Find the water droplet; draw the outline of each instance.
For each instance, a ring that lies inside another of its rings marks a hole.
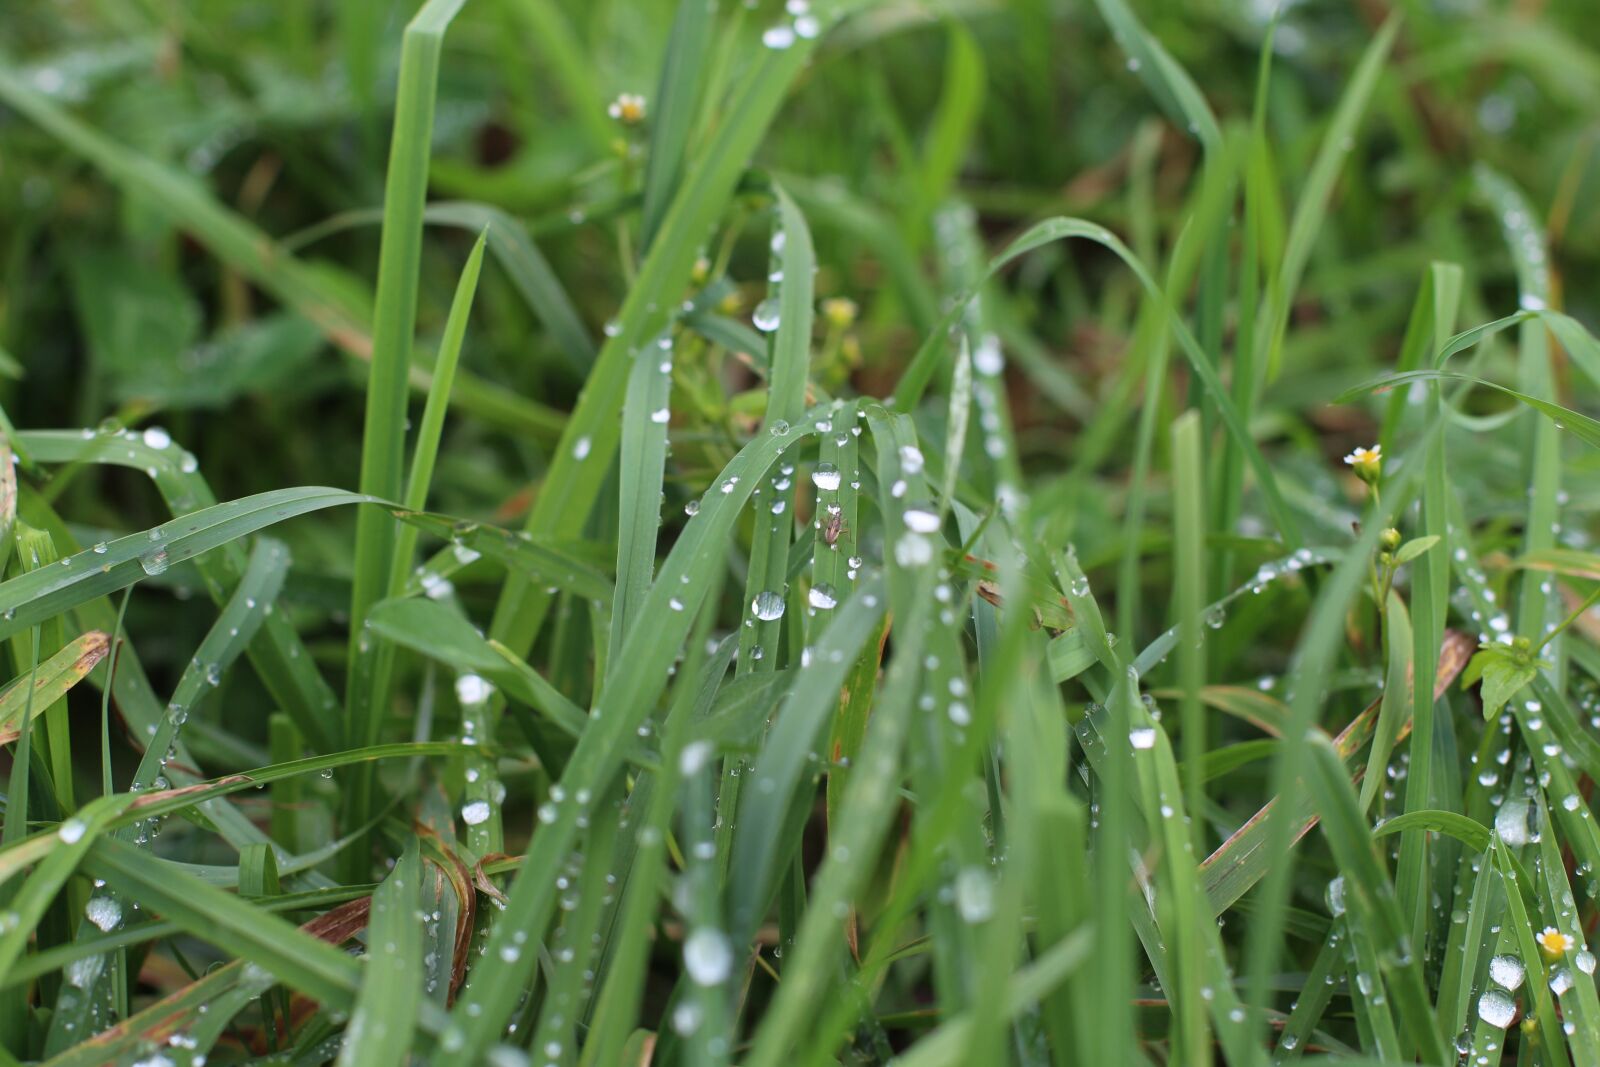
[[[1477,1006],[1478,1015],[1485,1023],[1504,1030],[1510,1024],[1516,1013],[1516,1002],[1505,993],[1499,990],[1488,990],[1480,996]]]
[[[835,491],[839,489],[842,479],[839,469],[831,463],[819,463],[812,473],[812,481],[818,489],[824,491]]]
[[[795,39],[795,32],[790,26],[781,24],[771,27],[762,34],[762,42],[767,48],[775,50],[785,50],[793,44]]]
[[[994,914],[994,881],[984,869],[974,866],[963,867],[955,878],[955,900],[957,911],[966,923],[975,924],[987,921]]]
[[[670,420],[670,408],[665,406],[652,412],[650,416],[651,422],[658,425],[666,425]]]
[[[782,617],[786,608],[786,601],[780,593],[769,591],[764,591],[757,594],[752,603],[751,610],[757,619],[764,621],[774,621]]]
[[[934,547],[931,539],[916,533],[910,533],[897,540],[894,550],[896,562],[902,567],[908,568],[929,563],[934,557]]]
[[[1510,847],[1517,848],[1536,840],[1538,836],[1534,828],[1536,812],[1526,800],[1508,800],[1501,807],[1495,816],[1495,827],[1503,842]]]
[[[455,688],[458,701],[464,706],[475,706],[484,704],[489,700],[494,690],[492,684],[476,673],[464,673],[457,678]]]
[[[146,554],[140,557],[140,563],[142,568],[147,575],[156,576],[165,572],[169,565],[169,558],[166,549],[162,548]]]
[[[904,445],[899,448],[899,456],[903,472],[909,475],[914,475],[921,472],[925,465],[925,458],[922,452],[914,445]]]
[[[909,530],[921,534],[929,534],[939,531],[941,524],[940,517],[930,505],[915,505],[907,507],[902,516],[904,523]]]
[[[790,431],[790,426],[788,422],[782,419],[778,419],[773,422],[770,427],[770,433],[774,436],[787,436]]]
[[[98,896],[90,898],[85,907],[85,916],[103,932],[109,932],[119,926],[123,916],[122,907],[118,901],[111,897]]]
[[[701,986],[716,986],[727,980],[732,967],[733,955],[726,937],[720,930],[701,926],[688,936],[683,945],[683,956],[685,967],[692,981]]]
[[[462,819],[467,825],[474,826],[482,824],[490,818],[491,810],[487,801],[477,800],[465,804],[461,810]]]
[[[830,610],[837,606],[837,598],[833,587],[825,583],[820,583],[811,588],[808,595],[808,601],[813,608],[820,610]]]
[[[1344,876],[1340,875],[1329,881],[1325,890],[1325,899],[1331,915],[1336,918],[1342,916],[1346,912],[1345,884]]]
[[[150,427],[143,432],[142,438],[145,445],[150,448],[160,450],[168,448],[172,442],[171,435],[162,427]]]
[[[75,817],[62,822],[58,828],[58,837],[66,844],[74,844],[82,838],[87,829],[87,824]]]
[[[1137,750],[1145,750],[1152,749],[1156,742],[1156,731],[1154,727],[1141,727],[1129,731],[1129,740],[1132,747]]]
[[[1489,967],[1489,976],[1491,980],[1508,991],[1516,991],[1525,979],[1525,968],[1520,958],[1506,953],[1492,957]]]
[[[698,499],[693,499],[685,503],[684,508],[685,514],[691,518],[700,512],[700,503]]]
[[[778,329],[780,322],[780,304],[777,297],[768,297],[757,305],[752,314],[752,324],[759,330],[765,333],[769,333]]]
[[[589,455],[591,448],[591,439],[587,436],[582,436],[575,441],[573,447],[573,453],[574,458],[581,461]]]

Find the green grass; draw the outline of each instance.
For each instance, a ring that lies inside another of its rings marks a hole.
[[[1600,1062],[1600,1003],[1588,935],[1600,919],[1600,839],[1590,799],[1600,778],[1599,323],[1600,42],[1583,3],[1291,5],[1096,4],[490,0],[355,4],[197,0],[182,5],[12,5],[0,28],[0,1064],[658,1065],[1488,1063],[1574,1067]]]

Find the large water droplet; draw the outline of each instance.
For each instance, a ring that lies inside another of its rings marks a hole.
[[[768,297],[759,303],[752,313],[752,324],[759,330],[765,333],[769,333],[778,329],[780,322],[780,303],[777,297]]]
[[[1506,800],[1496,814],[1495,827],[1502,841],[1509,847],[1518,848],[1538,839],[1538,835],[1535,829],[1536,810],[1525,800]]]
[[[955,899],[957,911],[965,922],[974,924],[986,921],[994,914],[994,884],[988,873],[980,867],[970,866],[962,868],[955,880]]]
[[[812,481],[818,489],[824,491],[835,491],[839,489],[842,479],[841,473],[837,467],[830,463],[819,463],[812,473]]]
[[[782,617],[786,608],[786,601],[780,593],[769,591],[761,591],[754,599],[751,606],[752,614],[758,619],[765,621],[774,621]]]
[[[1344,877],[1340,875],[1329,881],[1325,891],[1325,899],[1331,915],[1336,918],[1344,915],[1346,908],[1346,900],[1345,893],[1346,885]]]
[[[461,810],[462,819],[467,825],[474,826],[482,824],[490,818],[491,812],[489,804],[482,799],[465,804]]]
[[[459,676],[456,681],[455,686],[458,701],[465,706],[474,706],[486,703],[493,692],[493,686],[486,679],[474,673],[467,673]]]
[[[821,583],[812,587],[808,595],[809,602],[812,607],[819,610],[830,610],[837,606],[837,598],[833,587],[825,583]]]
[[[721,931],[701,926],[688,936],[683,945],[683,956],[685,967],[692,981],[701,986],[714,986],[726,981],[731,970],[733,957],[727,938]]]
[[[903,522],[909,530],[921,534],[930,534],[938,531],[941,525],[940,517],[930,505],[913,505],[907,507],[903,514]]]
[[[86,917],[103,932],[109,932],[119,926],[123,916],[122,907],[118,901],[110,897],[96,896],[88,901],[85,908]]]
[[[1492,989],[1483,993],[1478,1000],[1477,1009],[1479,1017],[1487,1024],[1504,1030],[1510,1024],[1516,1013],[1516,1003],[1510,996],[1500,990]]]
[[[1143,727],[1130,730],[1129,735],[1129,740],[1132,747],[1137,750],[1145,750],[1152,749],[1156,742],[1156,731],[1154,727]]]
[[[140,557],[140,563],[142,568],[147,575],[154,576],[162,574],[168,569],[169,561],[167,550],[163,548],[145,554]]]
[[[1489,975],[1492,981],[1509,991],[1516,991],[1525,979],[1525,968],[1520,958],[1507,954],[1493,956],[1490,962]]]
[[[150,427],[143,432],[143,442],[148,447],[159,450],[165,449],[171,445],[172,439],[168,431],[160,427]]]

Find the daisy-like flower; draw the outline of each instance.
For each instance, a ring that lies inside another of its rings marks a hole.
[[[1547,927],[1535,935],[1535,939],[1545,957],[1552,962],[1564,958],[1565,954],[1575,946],[1572,938],[1553,927]]]
[[[1376,482],[1381,473],[1382,465],[1381,445],[1375,445],[1370,448],[1358,447],[1344,457],[1344,461],[1364,481],[1371,484]]]
[[[646,112],[646,101],[644,96],[638,94],[622,93],[607,107],[609,116],[627,126],[638,125],[644,120]]]

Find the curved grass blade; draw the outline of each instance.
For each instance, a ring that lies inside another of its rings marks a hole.
[[[168,751],[175,745],[181,727],[204,697],[217,686],[231,664],[253,637],[281,590],[290,562],[288,547],[272,538],[258,538],[248,566],[233,595],[186,666],[155,734],[146,739],[145,750],[133,778],[131,792],[141,792],[155,783],[165,764]]]
[[[184,561],[289,518],[333,506],[361,503],[383,503],[375,497],[324,487],[301,487],[271,491],[205,508],[157,526],[148,531],[126,536],[64,558],[55,564],[0,582],[0,637],[5,637],[85,602],[126,587]]]

